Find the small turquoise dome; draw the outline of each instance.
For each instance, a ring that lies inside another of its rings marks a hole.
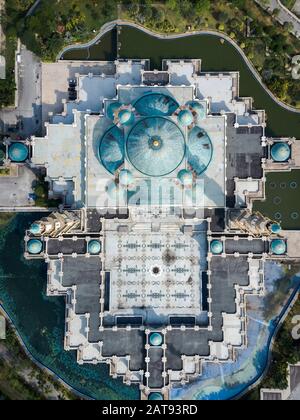
[[[291,154],[291,149],[289,145],[286,143],[280,142],[274,144],[271,149],[271,155],[272,159],[276,162],[284,162],[288,160],[290,158]]]
[[[114,119],[114,115],[116,112],[122,105],[120,102],[116,101],[111,103],[110,103],[107,108],[107,114],[108,118],[112,119],[112,120]]]
[[[187,186],[191,186],[193,183],[193,175],[191,171],[184,169],[178,172],[178,178],[182,185]]]
[[[31,234],[36,235],[40,235],[41,233],[41,228],[40,224],[36,223],[34,223],[30,226],[30,230],[29,228]]]
[[[193,115],[191,111],[186,109],[182,110],[181,110],[178,115],[178,120],[181,125],[186,127],[192,124],[193,120]]]
[[[285,254],[287,249],[285,241],[280,239],[276,239],[271,242],[271,250],[273,254],[277,255],[281,255]]]
[[[127,125],[131,124],[134,120],[134,116],[132,112],[131,111],[127,109],[123,109],[118,113],[118,117],[119,121],[122,125]]]
[[[95,255],[100,253],[101,251],[101,243],[97,240],[91,240],[88,244],[88,250],[89,254]]]
[[[205,109],[202,104],[196,101],[188,101],[186,105],[193,109],[193,111],[197,113],[198,118],[203,119],[205,116]]]
[[[213,240],[210,245],[211,252],[216,255],[221,254],[223,251],[223,245],[222,241],[218,240]]]
[[[28,241],[27,246],[28,252],[31,254],[36,255],[41,253],[43,248],[43,245],[41,241],[37,239],[32,239]]]
[[[271,229],[272,233],[277,234],[281,232],[281,226],[277,223],[275,223],[271,225]]]
[[[13,143],[9,148],[8,155],[11,161],[16,162],[23,162],[28,158],[29,152],[28,148],[25,144],[21,143]]]
[[[131,171],[127,170],[128,169],[124,169],[120,171],[119,178],[120,185],[125,186],[127,186],[133,183],[134,181],[133,175],[132,175]]]
[[[149,394],[148,400],[163,400],[163,397],[161,393],[157,392],[153,392]]]
[[[162,335],[160,333],[154,332],[155,333],[151,333],[149,339],[150,345],[155,346],[161,346],[163,341]]]

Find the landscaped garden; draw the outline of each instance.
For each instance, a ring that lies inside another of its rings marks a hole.
[[[265,83],[279,99],[300,108],[300,82],[291,78],[291,61],[293,56],[299,54],[300,48],[300,41],[289,32],[289,25],[282,26],[252,0],[222,0],[218,2],[207,0],[169,0],[154,2],[147,0],[65,0],[41,1],[31,14],[26,17],[34,0],[6,0],[6,15],[3,20],[7,36],[12,39],[18,36],[27,47],[45,60],[53,61],[63,46],[92,39],[104,23],[119,18],[131,20],[153,30],[163,33],[172,33],[187,32],[197,30],[216,30],[226,33],[243,49],[262,77]],[[10,83],[4,88],[0,89],[1,104],[8,88],[12,96],[14,86]]]

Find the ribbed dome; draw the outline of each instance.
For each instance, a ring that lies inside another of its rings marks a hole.
[[[272,253],[277,255],[281,255],[285,254],[287,249],[285,241],[280,239],[276,239],[271,242],[271,249]]]
[[[274,144],[271,149],[271,156],[274,161],[279,162],[284,162],[288,160],[290,158],[291,152],[290,146],[288,144],[281,142]]]
[[[205,131],[196,125],[189,133],[187,151],[187,159],[189,164],[198,175],[204,172],[207,168],[211,161],[213,152],[213,147],[210,139]]]
[[[213,240],[211,243],[210,248],[212,253],[216,255],[221,254],[223,251],[223,243],[219,240]]]
[[[41,241],[37,239],[32,239],[28,241],[27,246],[28,252],[31,254],[36,255],[41,253],[43,248],[43,245]]]
[[[41,228],[40,224],[36,223],[34,223],[30,226],[30,230],[29,228],[31,234],[34,235],[40,235],[41,233]]]
[[[190,107],[196,112],[199,119],[203,119],[205,116],[205,110],[202,104],[196,101],[188,101],[186,105]]]
[[[134,181],[133,175],[132,175],[131,171],[124,169],[120,171],[119,178],[120,185],[125,186],[127,186],[133,183]]]
[[[128,125],[133,123],[134,119],[134,115],[130,110],[126,109],[122,109],[118,114],[118,117],[120,124],[124,125]]]
[[[112,119],[112,120],[114,119],[114,115],[117,110],[123,105],[120,102],[116,101],[111,103],[110,103],[107,108],[107,114],[108,118]]]
[[[193,183],[193,175],[191,171],[184,169],[180,171],[179,172],[177,176],[182,185],[189,186],[191,186]]]
[[[29,154],[28,148],[25,144],[21,143],[13,143],[9,148],[8,154],[11,161],[16,162],[23,162],[28,158],[28,154]]]
[[[125,142],[124,138],[123,133],[117,126],[113,126],[104,134],[101,140],[99,148],[99,157],[104,167],[112,174],[124,163],[125,147]]]
[[[162,117],[149,117],[140,121],[133,127],[128,136],[126,145],[127,155],[132,165],[140,172],[148,176],[164,176],[174,171],[179,166],[183,159],[185,154],[185,142],[183,134],[177,125],[170,120]]]
[[[178,121],[182,126],[186,127],[192,124],[193,122],[193,115],[191,111],[186,109],[182,110],[181,110],[178,115]]]
[[[160,333],[154,332],[155,333],[151,333],[149,339],[150,345],[155,346],[161,346],[161,345],[163,341],[162,335]]]
[[[88,250],[89,254],[95,255],[100,253],[101,251],[101,243],[97,240],[91,240],[88,244]]]
[[[170,116],[175,112],[179,105],[174,99],[167,95],[159,93],[150,93],[143,96],[136,101],[134,105],[135,108],[140,115],[147,116]]]

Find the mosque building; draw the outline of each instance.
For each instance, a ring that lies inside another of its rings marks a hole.
[[[266,260],[289,258],[289,243],[279,223],[252,212],[253,199],[263,198],[264,170],[291,164],[294,154],[292,139],[267,139],[265,133],[265,111],[252,109],[252,99],[239,97],[239,72],[202,73],[200,60],[163,60],[163,71],[151,71],[149,60],[120,60],[114,63],[115,74],[77,74],[78,100],[64,103],[64,113],[52,116],[45,126],[45,137],[31,139],[29,151],[17,143],[9,147],[8,156],[14,163],[29,159],[33,169],[45,168],[51,197],[62,197],[63,203],[60,210],[32,224],[25,237],[25,258],[43,258],[48,265],[47,292],[49,296],[64,296],[66,301],[66,319],[65,350],[76,350],[78,363],[108,363],[112,377],[122,377],[126,384],[139,384],[142,399],[168,399],[171,387],[181,386],[200,375],[204,362],[234,362],[236,349],[247,348],[246,295],[264,295],[264,264]]]

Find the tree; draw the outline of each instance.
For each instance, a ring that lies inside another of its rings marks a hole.
[[[210,0],[196,0],[195,7],[195,12],[198,14],[203,14],[208,12],[210,8]]]

